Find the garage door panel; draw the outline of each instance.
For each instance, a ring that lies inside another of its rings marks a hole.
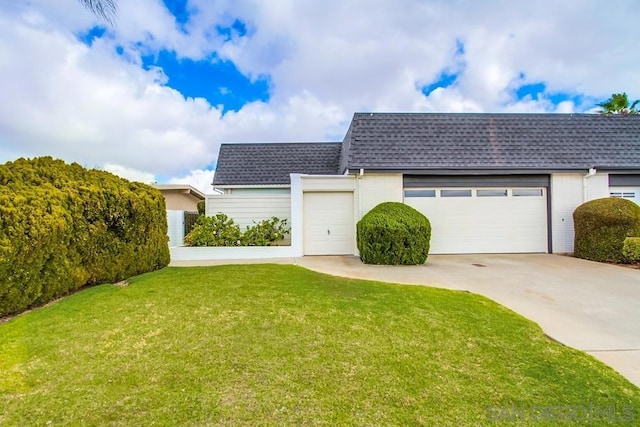
[[[353,192],[305,192],[303,198],[304,230],[304,255],[330,255],[353,254],[354,248]]]
[[[477,197],[475,188],[472,197],[405,197],[405,203],[424,213],[430,220],[432,227],[431,253],[514,253],[547,252],[547,230],[546,197],[542,196],[524,197],[514,197],[510,190],[507,196],[485,197]]]

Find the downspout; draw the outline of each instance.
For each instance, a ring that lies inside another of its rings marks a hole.
[[[356,220],[355,222],[357,223],[360,217],[361,207],[361,180],[364,175],[364,169],[360,167],[359,173],[356,177],[357,204]],[[356,235],[356,242],[354,242],[355,246],[354,254],[360,255],[357,246],[357,232],[354,227],[354,231]]]
[[[356,180],[357,184],[357,209],[358,207],[357,214],[357,218],[361,217],[360,216],[361,208],[361,194],[360,181],[364,175],[364,169],[360,167],[359,173]]]
[[[588,191],[587,182],[588,178],[592,177],[592,176],[596,175],[597,171],[596,171],[595,167],[593,167],[589,169],[588,174],[584,175],[583,178],[583,202],[586,202],[588,198]]]

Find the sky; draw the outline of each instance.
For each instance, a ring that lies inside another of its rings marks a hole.
[[[108,171],[132,180],[150,183],[188,183],[209,194],[221,142],[342,141],[354,112],[530,112],[575,113],[591,112],[613,93],[627,92],[632,100],[640,97],[640,60],[637,44],[640,39],[640,11],[635,0],[604,2],[600,0],[338,0],[117,0],[118,12],[111,25],[90,13],[76,0],[1,0],[0,9],[0,164],[21,157],[49,156]]]

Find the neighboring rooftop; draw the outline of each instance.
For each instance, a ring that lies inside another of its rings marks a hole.
[[[584,170],[594,166],[603,169],[637,169],[640,165],[640,115],[560,114],[498,114],[476,113],[356,113],[345,137],[340,171],[361,169],[374,170],[434,171],[439,170]]]
[[[202,192],[190,185],[186,184],[154,184],[153,186],[158,189],[162,192],[169,191],[182,193],[190,195],[200,200],[204,200],[205,196]]]
[[[219,187],[227,185],[290,185],[290,173],[325,175],[334,175],[338,173],[340,161],[341,143],[324,142],[326,143],[260,143],[222,144],[219,151],[218,164],[214,177],[213,185]]]

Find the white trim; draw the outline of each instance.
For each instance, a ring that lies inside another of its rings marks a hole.
[[[303,205],[302,174],[290,174],[291,186],[291,190],[290,194],[291,200],[291,230],[290,234],[291,238],[291,246],[294,256],[298,257],[303,255]]]

